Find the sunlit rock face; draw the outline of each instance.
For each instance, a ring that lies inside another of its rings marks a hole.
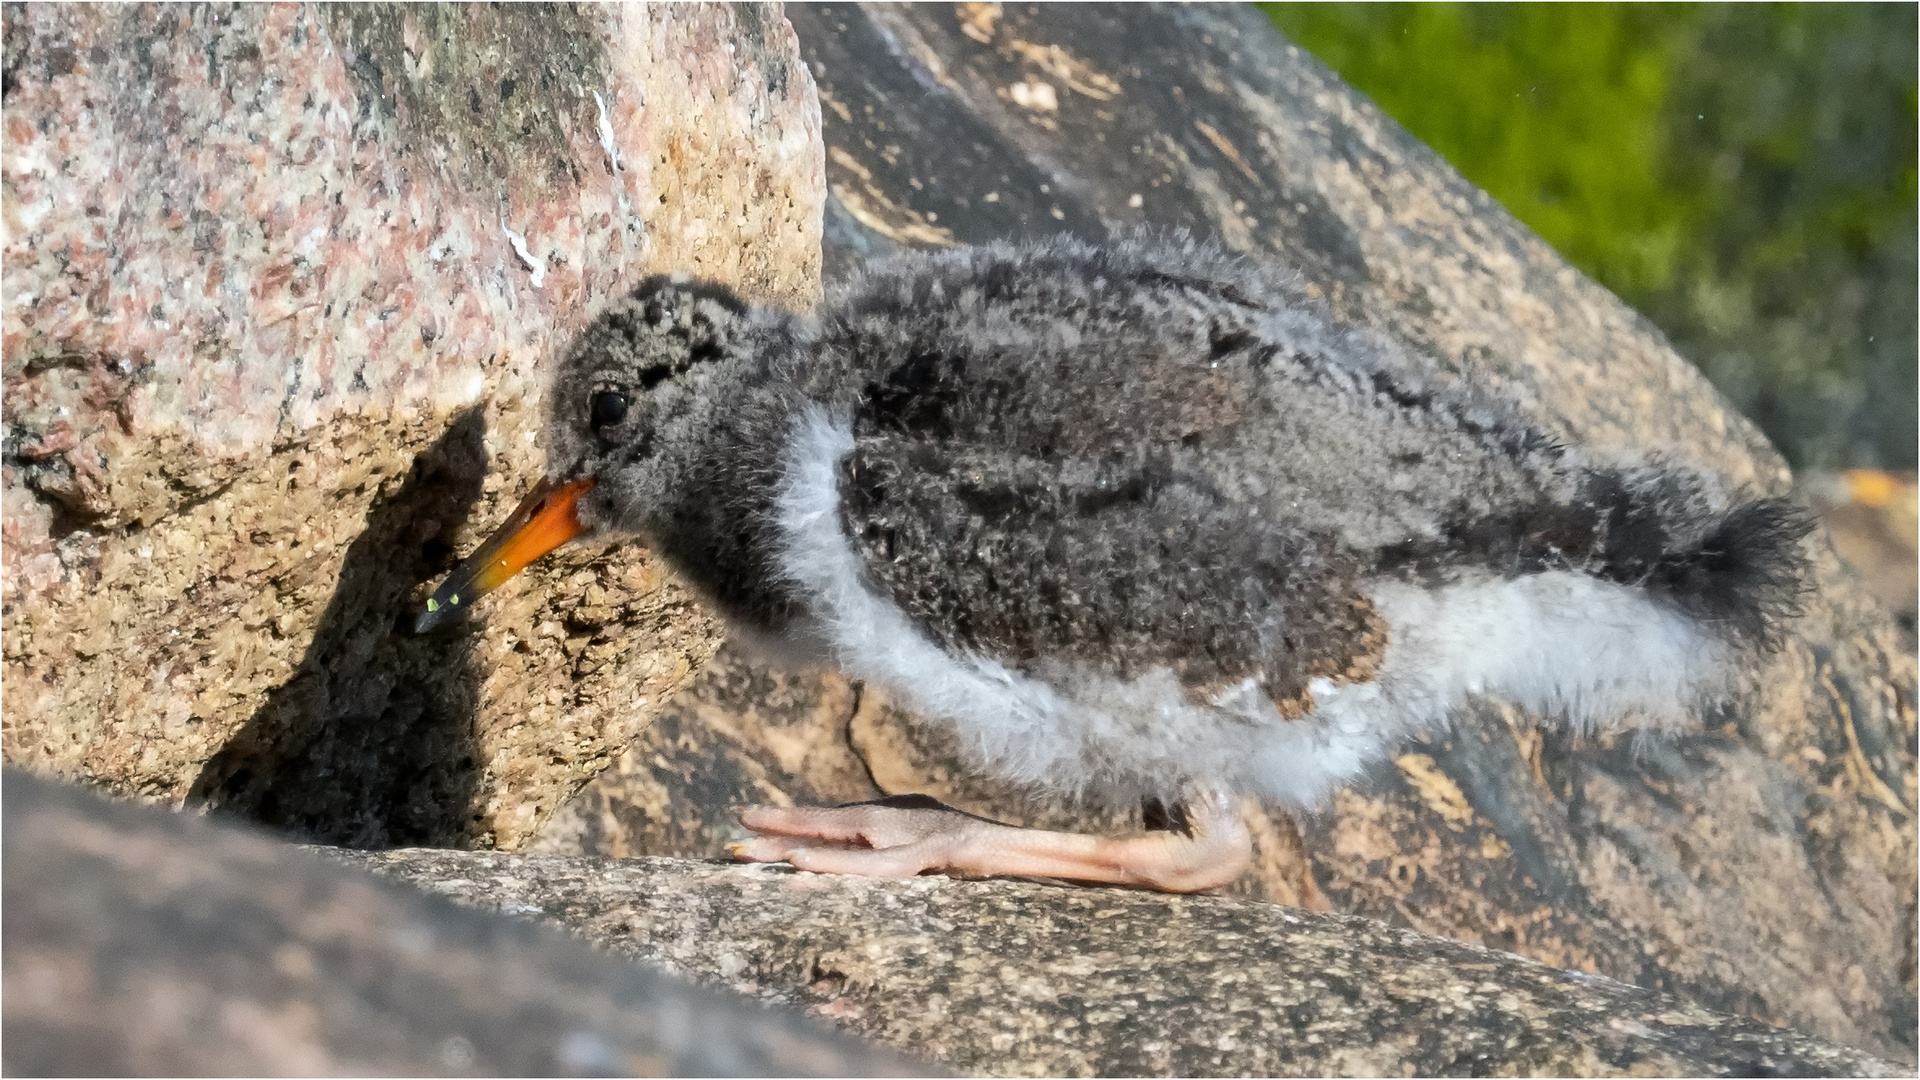
[[[1002,819],[1123,829],[985,782],[873,692],[830,675],[774,673],[736,653],[672,708],[661,704],[715,648],[718,627],[639,548],[564,551],[485,601],[475,623],[422,639],[403,634],[414,590],[503,517],[542,465],[534,434],[544,366],[569,331],[644,272],[684,268],[794,307],[812,302],[822,257],[839,272],[892,249],[1140,225],[1192,228],[1252,257],[1293,266],[1338,312],[1433,356],[1438,381],[1461,370],[1594,456],[1665,455],[1753,490],[1786,491],[1784,463],[1657,333],[1248,9],[967,4],[887,8],[765,8],[470,9],[25,7],[6,23],[4,201],[4,748],[7,761],[163,801],[211,804],[331,842],[520,847],[587,776],[616,762],[538,838],[553,853],[719,855],[737,802],[836,801],[918,789]],[[1258,853],[1241,895],[1352,913],[1670,991],[1687,999],[1913,1061],[1915,661],[1909,644],[1815,537],[1816,583],[1787,645],[1751,677],[1751,695],[1665,742],[1574,736],[1492,702],[1299,821],[1247,806]],[[826,884],[848,898],[819,912],[836,931],[875,927],[905,951],[941,943],[940,918],[854,920],[890,892],[955,894],[959,927],[1011,896],[1023,912],[1105,908],[1101,894],[928,882]],[[796,961],[767,986],[817,984],[841,1017],[838,985],[873,994],[871,1031],[940,1053],[916,1018],[935,1014],[926,964],[887,966],[896,984],[817,962],[822,924],[789,922]],[[1045,959],[1011,953],[987,938],[965,969],[1019,980]],[[723,877],[819,900],[818,880],[733,870]],[[997,1071],[1073,1042],[1048,1020]],[[1082,971],[1086,936],[1063,938],[1061,971]],[[474,854],[433,873],[479,879]],[[1115,962],[1131,990],[1155,964]]]
[[[505,514],[542,468],[536,433],[545,372],[558,345],[602,304],[653,271],[688,270],[777,303],[805,307],[816,300],[824,181],[817,98],[779,8],[52,7],[10,12],[5,39],[5,760],[154,799],[215,804],[330,841],[515,845],[625,744],[715,647],[718,630],[642,551],[580,550],[502,593],[483,624],[416,641],[399,630],[412,590]]]

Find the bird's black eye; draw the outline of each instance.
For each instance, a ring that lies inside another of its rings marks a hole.
[[[597,433],[604,426],[619,424],[625,417],[629,407],[629,399],[625,394],[614,390],[600,390],[593,393],[590,399],[590,428]]]

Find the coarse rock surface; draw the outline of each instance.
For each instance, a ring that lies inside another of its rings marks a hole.
[[[1700,1008],[1660,993],[1362,919],[1298,911],[1247,899],[1066,887],[1018,881],[879,880],[660,858],[625,861],[470,852],[402,850],[340,856],[479,907],[535,912],[615,951],[770,1002],[800,1005],[892,1046],[913,1049],[961,1072],[983,1075],[1895,1075],[1902,1066],[1789,1031]]]
[[[611,957],[520,917],[471,911],[252,832],[140,805],[110,803],[77,789],[8,769],[4,783],[4,997],[0,999],[0,1070],[11,1076],[193,1075],[898,1075],[922,1072],[924,1066],[804,1019]]]
[[[1760,491],[1787,491],[1785,463],[1644,320],[1589,280],[1318,63],[1277,36],[1252,8],[963,4],[898,7],[824,4],[790,12],[822,97],[829,189],[826,260],[829,278],[887,251],[1063,231],[1099,238],[1112,226],[1185,226],[1255,257],[1295,266],[1341,314],[1402,338],[1432,357],[1438,377],[1468,372],[1561,438],[1599,457],[1636,462],[1660,454]],[[1915,1062],[1915,656],[1895,624],[1842,572],[1823,534],[1811,540],[1818,578],[1788,646],[1753,676],[1746,698],[1669,740],[1573,735],[1491,702],[1299,820],[1248,806],[1258,864],[1236,893],[1360,915],[1670,992],[1713,1009],[1779,1022],[1911,1063]],[[830,675],[776,673],[731,650],[535,840],[532,850],[613,855],[717,855],[735,829],[727,808],[745,802],[837,802],[921,790],[988,816],[1039,824],[1116,827],[967,775],[948,748],[865,690]]]
[[[543,468],[536,437],[546,364],[571,331],[649,272],[689,271],[801,309],[817,301],[824,180],[817,96],[778,6],[195,6],[15,5],[6,8],[4,96],[4,560],[4,760],[162,802],[211,805],[335,843],[515,846],[625,745],[717,646],[718,626],[639,548],[570,550],[501,592],[490,621],[419,640],[402,631],[416,589],[504,517]]]
[[[1619,461],[1660,453],[1762,491],[1786,490],[1784,464],[1650,328],[1245,8],[899,7],[756,7],[8,7],[5,20],[0,569],[5,760],[153,800],[217,807],[331,843],[520,847],[571,791],[617,756],[617,768],[540,836],[551,851],[717,854],[734,802],[839,799],[918,789],[997,817],[1071,823],[1071,810],[984,785],[873,693],[820,674],[777,675],[736,659],[671,710],[661,705],[714,649],[720,630],[638,547],[569,550],[503,591],[476,622],[423,639],[400,632],[416,590],[502,517],[541,468],[535,436],[544,362],[593,309],[649,272],[683,268],[797,308],[813,303],[823,256],[833,273],[893,249],[1133,224],[1184,225],[1300,271],[1339,312],[1422,348],[1441,379],[1468,371],[1565,440]],[[1674,993],[1661,1014],[1743,1013],[1911,1063],[1914,1053],[1914,656],[1816,537],[1818,579],[1790,645],[1754,677],[1747,699],[1666,742],[1572,737],[1490,702],[1301,821],[1249,807],[1260,854],[1247,894],[1359,914]],[[830,944],[900,896],[902,919],[942,917],[965,937],[968,910],[1087,920],[1105,910],[1236,912],[1261,936],[1300,922],[1375,941],[1375,923],[1323,923],[1237,898],[1185,900],[1005,883],[863,883],[694,866],[779,912],[773,887],[846,903],[795,929]],[[1035,947],[995,916],[966,964],[907,964],[897,984],[860,983],[852,960],[815,969],[804,934],[767,962],[866,1024],[893,1016],[883,994],[1035,996],[1062,1009],[1022,1032],[1061,1055],[1108,1013],[1077,1011]],[[1593,1058],[1557,1058],[1506,1003],[1350,1066],[1394,1071],[1506,1052],[1517,1070],[1711,1069],[1681,1052],[1701,1029],[1737,1048],[1758,1027],[1715,1018],[1662,1027],[1609,999],[1667,1040],[1652,1058],[1595,1034]],[[1257,1034],[1287,1015],[1338,1022],[1347,984],[1308,984],[1292,1014],[1208,999]],[[1188,1011],[1164,1048],[1122,1047],[1114,1061],[1205,1063],[1210,1032]],[[1171,973],[1199,993],[1234,976],[1204,936],[1185,940],[1199,974]],[[1067,935],[1051,956],[1079,978],[1104,945]],[[886,947],[930,958],[949,935],[933,920]],[[1870,1071],[1792,1052],[1769,1058],[1785,1069]],[[1290,1028],[1259,1045],[1287,1053],[1319,1032]],[[1488,955],[1439,942],[1440,967]],[[1238,956],[1275,979],[1284,955]],[[164,882],[165,859],[121,866]],[[1529,986],[1588,985],[1554,973]],[[1156,940],[1146,919],[1124,941]]]

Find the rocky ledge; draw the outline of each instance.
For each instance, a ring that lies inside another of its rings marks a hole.
[[[246,830],[90,795],[11,771],[5,776],[4,1069],[8,1074],[591,1074],[878,1075],[922,1072],[927,1066],[828,1030],[825,1020],[965,1073],[998,1075],[1477,1074],[1642,1075],[1901,1075],[1901,1066],[1790,1031],[1710,1011],[1663,994],[1365,920],[1225,897],[1190,897],[1012,881],[864,880],[669,858],[619,860],[423,850],[372,853],[294,848]],[[565,928],[597,950],[536,923]]]
[[[0,1016],[1,1071],[10,1076],[119,1075],[893,1075],[923,1072],[925,1066],[802,1019],[610,957],[525,919],[475,912],[246,830],[138,805],[110,803],[89,793],[10,770],[4,780],[4,1012]]]

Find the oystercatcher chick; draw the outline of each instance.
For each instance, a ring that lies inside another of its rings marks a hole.
[[[870,267],[809,319],[745,303],[723,287],[677,276],[652,278],[600,316],[570,345],[548,397],[548,475],[514,517],[434,593],[422,629],[446,619],[544,551],[584,531],[630,534],[662,555],[739,629],[827,659],[949,729],[977,768],[1069,798],[1174,806],[1173,827],[1121,838],[1018,829],[912,797],[834,808],[746,808],[736,858],[859,875],[1030,875],[1190,891],[1231,882],[1251,857],[1236,796],[1304,808],[1479,695],[1580,727],[1624,723],[1667,729],[1729,692],[1744,661],[1775,643],[1801,586],[1806,518],[1785,501],[1726,491],[1709,477],[1660,461],[1599,461],[1559,443],[1486,392],[1433,378],[1429,359],[1328,313],[1295,278],[1187,240],[1139,237],[1099,247],[1068,239],[913,255]]]

